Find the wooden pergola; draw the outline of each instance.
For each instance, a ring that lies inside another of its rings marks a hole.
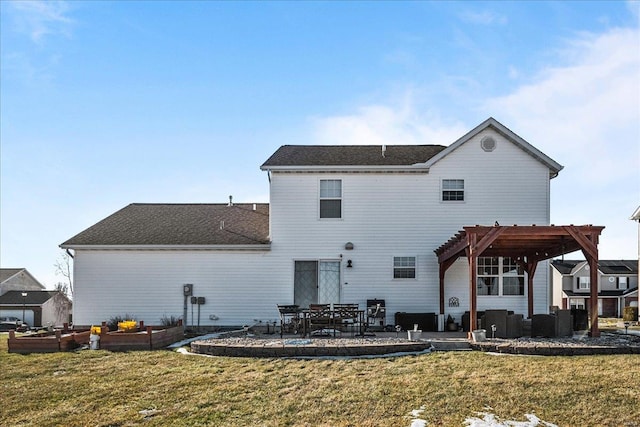
[[[598,258],[598,241],[604,226],[583,225],[517,226],[483,226],[477,225],[465,227],[445,243],[435,250],[439,264],[440,310],[440,314],[444,314],[445,307],[444,298],[444,281],[446,272],[461,256],[466,256],[469,263],[470,315],[470,326],[472,330],[477,323],[477,257],[510,257],[522,266],[527,276],[528,318],[533,316],[533,280],[537,265],[541,261],[579,250],[582,251],[590,267],[590,300],[591,336],[596,337],[600,335],[598,327],[598,288],[597,284]]]

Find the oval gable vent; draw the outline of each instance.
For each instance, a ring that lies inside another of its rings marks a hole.
[[[489,152],[493,151],[496,147],[496,142],[494,138],[490,136],[487,136],[481,139],[481,146],[484,151]]]

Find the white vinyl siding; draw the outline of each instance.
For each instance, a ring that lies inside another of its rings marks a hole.
[[[367,298],[386,299],[387,324],[392,324],[394,312],[439,312],[438,263],[434,251],[466,225],[485,224],[549,224],[549,169],[491,129],[482,132],[433,165],[427,173],[306,172],[272,172],[270,187],[270,228],[271,250],[256,252],[228,252],[203,250],[129,251],[76,250],[76,294],[74,298],[74,323],[80,325],[95,324],[119,314],[132,313],[148,324],[157,324],[162,314],[183,316],[182,283],[194,283],[194,296],[206,296],[206,304],[201,307],[201,325],[215,326],[253,324],[255,320],[278,320],[276,305],[294,303],[294,260],[341,260],[341,301],[365,306]],[[469,309],[469,275],[467,259],[461,258],[445,273],[445,301],[452,297],[459,298],[460,307],[445,309],[457,318]],[[340,200],[340,220],[320,220],[321,180],[340,182],[340,197],[326,200]],[[547,262],[542,261],[534,278],[534,313],[546,312],[549,305]],[[506,309],[527,314],[527,298],[486,297],[478,298],[478,310]],[[464,202],[453,206],[442,202],[442,178],[464,179]],[[416,279],[411,280],[393,279],[392,258],[403,255],[415,256]],[[491,152],[483,151],[478,141],[487,134],[495,138],[499,148]],[[354,243],[354,250],[344,249],[347,242]],[[345,268],[349,259],[354,267]],[[218,320],[209,320],[210,315],[218,316]]]

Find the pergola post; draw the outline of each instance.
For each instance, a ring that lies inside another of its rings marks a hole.
[[[598,237],[600,233],[590,230],[583,232],[576,226],[571,225],[564,227],[573,238],[580,244],[580,248],[586,259],[589,265],[590,271],[590,319],[591,317],[590,334],[593,337],[599,337],[600,333],[598,323],[598,250]]]
[[[600,332],[598,322],[598,262],[597,258],[590,257],[588,260],[590,269],[590,306],[591,314],[590,337],[600,337]]]
[[[469,331],[472,332],[477,328],[477,255],[476,251],[477,241],[477,236],[474,232],[467,235],[468,245],[466,252],[469,266],[470,302]]]
[[[477,276],[476,272],[477,266],[477,257],[474,253],[469,256],[469,264],[470,286],[470,305],[469,328],[470,331],[474,331],[477,327]]]
[[[527,259],[524,265],[525,270],[527,274],[527,298],[528,314],[528,318],[531,319],[534,313],[534,298],[533,291],[534,277],[538,262],[537,260],[533,260]]]
[[[440,310],[439,314],[443,315],[444,313],[445,308],[444,295],[444,286],[445,272],[446,270],[443,263],[439,263],[439,296]]]
[[[456,259],[455,256],[444,261],[439,263],[439,287],[440,309],[440,314],[444,315],[445,309],[445,300],[444,296],[445,292],[444,290],[445,274],[448,269],[455,263]]]

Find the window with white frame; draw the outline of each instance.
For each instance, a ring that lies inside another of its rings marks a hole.
[[[393,275],[394,279],[416,279],[416,257],[412,256],[403,256],[401,257],[393,257]]]
[[[464,201],[464,179],[442,179],[442,201]]]
[[[524,271],[523,267],[510,258],[502,258],[502,275],[503,273],[502,282],[502,295],[524,295]]]
[[[589,276],[585,276],[583,277],[579,277],[577,278],[578,284],[578,289],[582,290],[586,290],[590,289],[590,278]]]
[[[320,218],[342,218],[342,180],[336,179],[331,180],[320,180],[320,203],[319,214]]]
[[[493,296],[520,296],[524,295],[524,271],[522,267],[516,263],[513,259],[505,257],[479,257],[477,267],[477,287],[478,295]]]
[[[617,277],[618,285],[618,289],[624,290],[628,289],[628,278],[626,277]]]

